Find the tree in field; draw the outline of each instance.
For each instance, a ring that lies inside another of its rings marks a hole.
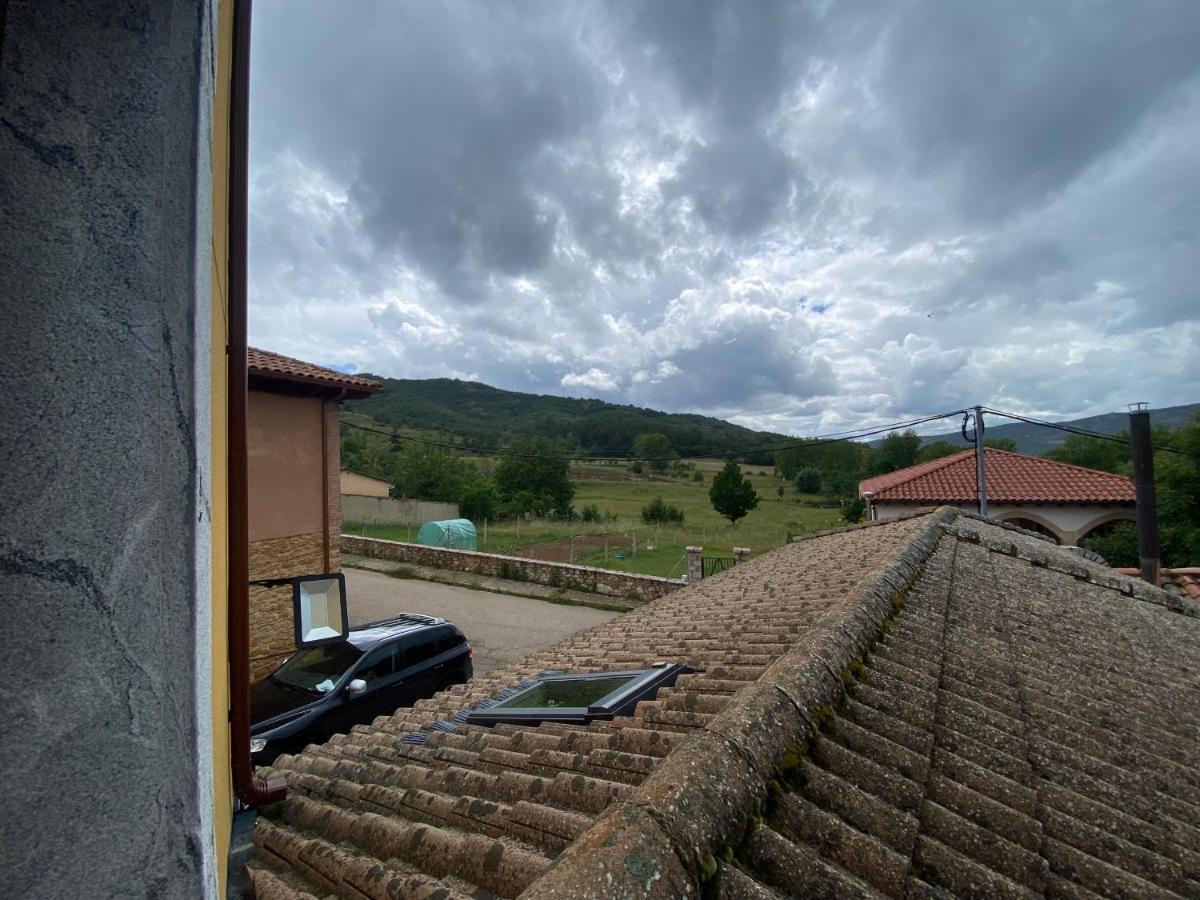
[[[505,455],[495,468],[494,479],[502,500],[510,504],[518,494],[530,494],[535,500],[528,511],[554,511],[561,515],[570,514],[574,490],[569,478],[569,461],[564,457],[562,448],[546,437],[521,438],[513,444],[510,455]]]
[[[667,471],[672,460],[678,457],[678,455],[665,435],[657,433],[638,434],[633,443],[633,457],[645,460],[645,464],[652,472],[663,473]]]
[[[480,478],[465,484],[458,499],[461,516],[475,522],[495,518],[500,506],[500,497],[496,486],[490,481]]]
[[[433,446],[407,442],[400,453],[394,456],[395,484],[391,492],[394,497],[450,502],[457,502],[464,486],[467,482],[479,477],[477,468],[472,464],[453,454]]]
[[[894,431],[887,434],[876,450],[876,466],[881,474],[897,471],[915,464],[920,447],[920,437],[910,429],[903,432]]]
[[[341,439],[341,459],[343,467],[349,470],[393,481],[395,476],[393,455],[387,438],[378,434],[347,428],[343,433]]]
[[[969,448],[943,440],[936,440],[926,445],[919,450],[915,462],[922,463],[931,461],[958,453]]]
[[[715,510],[735,525],[738,520],[757,507],[760,499],[749,480],[744,477],[737,461],[728,461],[722,471],[714,477],[709,490],[710,499]]]

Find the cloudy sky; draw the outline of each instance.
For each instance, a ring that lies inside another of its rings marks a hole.
[[[1177,2],[684,2],[260,2],[255,3],[252,109],[251,339],[256,345],[321,363],[396,377],[458,377],[520,391],[593,397],[675,411],[700,411],[775,432],[816,433],[978,404],[1055,417],[1122,409],[1129,399],[1163,406],[1200,400],[1200,2]]]

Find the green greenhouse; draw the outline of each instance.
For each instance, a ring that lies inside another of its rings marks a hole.
[[[427,522],[418,530],[417,541],[420,545],[466,550],[477,550],[477,530],[470,520],[462,518]]]

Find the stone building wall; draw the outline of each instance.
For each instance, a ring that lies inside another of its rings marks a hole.
[[[342,552],[403,563],[475,573],[482,576],[503,578],[639,601],[650,601],[686,586],[684,581],[653,576],[628,573],[590,567],[493,554],[433,547],[343,534],[341,538]]]
[[[252,681],[266,675],[295,649],[291,587],[272,588],[252,587],[250,591],[250,660]],[[249,547],[250,580],[290,577],[324,572],[323,532],[253,542]],[[340,567],[340,553],[335,545],[331,550],[330,571],[338,571]]]

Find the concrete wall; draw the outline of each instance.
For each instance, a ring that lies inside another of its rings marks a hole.
[[[342,494],[341,500],[343,521],[372,524],[393,524],[418,526],[431,521],[460,518],[458,504],[416,500],[402,500]]]
[[[1076,544],[1096,527],[1114,521],[1135,521],[1135,511],[1133,507],[1125,507],[1073,505],[1032,505],[988,504],[988,516],[999,521],[1023,524],[1018,519],[1024,519],[1039,526],[1064,545]],[[882,520],[911,514],[916,507],[912,504],[875,503],[876,518]],[[970,512],[977,512],[977,504],[966,504],[958,504],[957,508]]]
[[[475,573],[483,576],[504,578],[634,600],[650,601],[686,586],[686,582],[653,576],[632,574],[596,568],[493,554],[431,547],[415,544],[360,537],[343,534],[341,540],[342,552],[403,563]]]
[[[197,631],[210,614],[208,445],[209,406],[208,330],[211,312],[210,145],[214,23],[211,4],[186,0],[62,0],[50,4],[14,1],[4,4],[0,88],[0,426],[0,591],[6,599],[0,663],[0,748],[4,777],[0,838],[0,882],[6,895],[23,897],[214,896],[217,886],[213,841],[208,636]]]
[[[344,495],[385,498],[389,498],[391,485],[386,481],[354,472],[342,471],[340,475],[340,493]]]

